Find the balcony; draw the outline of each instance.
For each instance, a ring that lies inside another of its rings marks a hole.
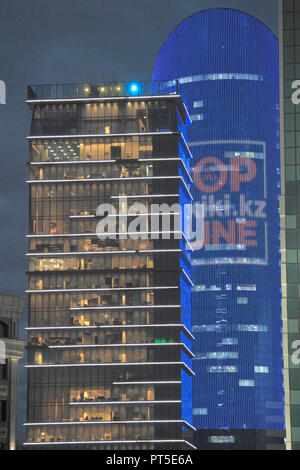
[[[130,98],[168,96],[174,96],[183,121],[185,124],[191,124],[191,120],[188,111],[188,107],[184,97],[182,88],[178,82],[174,80],[174,85],[170,87],[170,83],[166,81],[139,81],[135,82],[108,82],[92,83],[60,84],[30,85],[27,88],[27,104],[30,106],[37,102],[45,102],[54,101],[59,102],[63,101],[67,102],[112,100],[113,98],[121,100]]]

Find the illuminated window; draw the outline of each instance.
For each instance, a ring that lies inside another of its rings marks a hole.
[[[237,304],[245,305],[248,304],[248,298],[246,297],[237,297]]]
[[[268,327],[265,325],[237,325],[237,330],[239,331],[248,332],[266,332],[268,331]]]
[[[235,441],[235,437],[233,436],[209,436],[208,441],[209,442],[215,444],[224,443],[234,443]]]
[[[208,412],[207,408],[193,408],[193,415],[197,416],[198,415],[207,415],[208,413]]]
[[[222,331],[222,329],[223,325],[195,325],[192,327],[192,331],[196,333],[199,332],[209,332]]]
[[[243,152],[245,151],[238,152],[234,151],[230,151],[228,152],[224,152],[224,157],[227,158],[243,158],[260,159],[264,159],[264,153],[254,152]]]
[[[203,107],[203,101],[201,100],[199,101],[195,101],[193,105],[194,105],[194,108]]]
[[[35,358],[34,363],[40,365],[43,363],[42,354],[41,352],[35,352]]]
[[[239,380],[239,386],[242,387],[254,387],[255,383],[254,380],[247,380],[241,379],[243,380]]]
[[[236,352],[210,352],[206,353],[196,353],[195,356],[196,359],[216,359],[220,360],[225,359],[238,359],[238,353]]]
[[[193,114],[195,115],[190,115],[192,121],[202,121],[204,119],[204,115],[202,114]]]
[[[219,287],[215,285],[211,285],[210,287],[206,287],[205,285],[197,285],[192,289],[194,293],[195,292],[199,292],[216,291],[221,291],[221,287]]]
[[[257,373],[263,373],[268,374],[269,372],[269,367],[265,366],[254,366],[254,372]]]
[[[238,370],[239,369],[235,366],[212,366],[207,368],[208,373],[236,373]]]
[[[224,345],[237,345],[238,343],[238,339],[234,338],[223,338],[221,344]]]
[[[256,285],[238,285],[236,289],[238,290],[236,291],[256,291]]]
[[[177,80],[181,84],[197,82],[215,80],[238,80],[259,81],[263,81],[263,76],[261,75],[252,74],[232,73],[225,73],[221,74],[215,73],[216,74],[197,75],[178,78],[174,80],[167,81],[166,84],[167,87],[171,87],[177,84]]]

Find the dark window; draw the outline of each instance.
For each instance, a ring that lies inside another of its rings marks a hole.
[[[0,337],[7,338],[8,336],[8,326],[5,322],[1,321],[0,322]]]
[[[7,401],[1,400],[0,403],[0,421],[5,422],[6,422],[7,418]]]
[[[0,364],[0,379],[7,380],[7,362],[6,360],[5,364]]]
[[[111,146],[111,157],[112,159],[116,159],[121,158],[121,146]]]

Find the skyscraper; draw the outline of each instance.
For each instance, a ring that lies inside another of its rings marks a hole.
[[[24,341],[18,339],[18,326],[26,304],[26,297],[22,295],[18,295],[5,292],[0,292],[0,450],[16,450],[17,403],[19,367],[19,361],[23,358],[25,345]]]
[[[190,121],[186,106],[176,87],[166,93],[160,92],[161,84],[138,82],[37,86],[29,86],[27,102],[33,113],[29,142],[30,151],[29,176],[30,200],[29,267],[28,387],[27,448],[90,449],[192,449],[191,366],[191,322],[190,291],[191,283],[189,245],[184,233],[176,230],[175,214],[169,214],[169,228],[165,229],[160,223],[156,231],[149,215],[152,204],[166,204],[157,208],[159,221],[170,204],[184,205],[191,201],[189,166],[191,154],[186,144],[184,126]],[[132,229],[137,214],[132,210],[133,204],[139,208],[140,219],[139,236]]]
[[[283,338],[284,352],[285,387],[286,415],[286,443],[287,449],[300,450],[300,367],[299,363],[300,329],[299,319],[300,315],[299,284],[300,242],[300,122],[300,91],[300,5],[298,1],[290,0],[280,0],[279,5],[279,24],[281,88],[281,167],[282,171],[281,186],[281,240],[282,262],[282,305],[284,334]]]
[[[174,86],[176,79],[180,84],[191,110],[192,125],[187,131],[187,139],[193,153],[194,200],[205,204],[205,232],[204,249],[195,250],[192,256],[193,272],[192,316],[193,332],[196,338],[193,346],[195,375],[193,393],[194,424],[197,429],[197,444],[199,448],[252,448],[282,448],[285,428],[281,320],[279,217],[280,173],[279,140],[279,92],[278,41],[269,29],[258,20],[240,11],[220,8],[198,12],[180,23],[169,36],[158,53],[153,72],[153,80],[167,80],[167,86]]]

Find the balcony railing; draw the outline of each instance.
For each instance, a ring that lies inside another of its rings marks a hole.
[[[115,98],[125,98],[161,96],[172,95],[180,95],[181,99],[177,100],[177,104],[180,110],[183,120],[187,124],[192,124],[188,112],[188,105],[183,93],[182,87],[177,80],[173,80],[171,85],[169,81],[160,81],[142,81],[120,82],[81,83],[73,84],[59,84],[29,85],[27,88],[27,102],[56,100],[57,101],[66,100],[66,101],[110,99]]]
[[[139,81],[117,82],[84,83],[64,84],[29,85],[27,92],[28,100],[70,99],[95,98],[129,97],[142,96],[151,96],[175,94],[180,94],[182,97],[182,90],[179,82],[175,80],[172,87],[168,81]]]

